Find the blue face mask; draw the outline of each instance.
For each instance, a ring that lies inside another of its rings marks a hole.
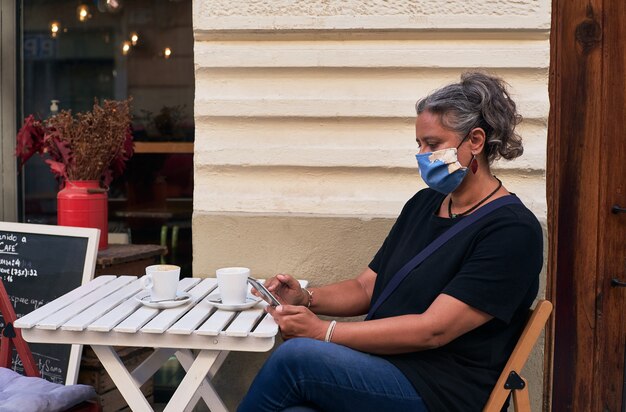
[[[467,174],[468,168],[462,166],[458,161],[457,152],[457,148],[449,148],[428,153],[418,154],[416,156],[421,177],[428,186],[433,189],[444,194],[448,194],[454,191],[461,183]]]

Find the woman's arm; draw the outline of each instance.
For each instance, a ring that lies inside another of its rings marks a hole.
[[[378,354],[398,354],[436,348],[446,344],[458,337],[482,325],[492,319],[490,315],[477,310],[457,299],[441,293],[435,300],[425,313],[417,315],[406,315],[363,322],[342,322],[336,324],[331,341],[361,351]],[[281,332],[285,338],[308,337],[324,340],[329,322],[320,319],[304,307],[283,305],[277,308],[267,308],[281,328]]]
[[[376,278],[376,273],[368,268],[355,278],[321,287],[308,289],[312,294],[310,310],[317,314],[337,316],[355,316],[362,315],[368,312]]]
[[[444,345],[491,320],[492,316],[480,311],[449,295],[440,294],[423,315],[407,315],[364,322],[345,322],[336,325],[332,337],[332,341],[366,352],[380,354],[395,354],[436,348]]]

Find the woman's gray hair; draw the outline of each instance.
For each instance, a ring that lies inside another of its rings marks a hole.
[[[483,129],[486,135],[485,153],[490,164],[501,157],[509,160],[520,156],[523,152],[521,136],[515,132],[516,125],[520,123],[522,118],[517,111],[515,102],[511,98],[506,88],[507,84],[501,79],[495,76],[479,72],[467,72],[461,75],[461,82],[448,85],[433,92],[416,103],[416,110],[418,115],[425,111],[439,115],[443,126],[458,133],[464,138],[473,128],[479,127]]]

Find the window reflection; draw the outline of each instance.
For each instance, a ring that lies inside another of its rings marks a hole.
[[[128,164],[126,174],[112,183],[109,192],[109,230],[130,232],[133,243],[160,243],[163,227],[190,231],[193,185],[193,146],[194,134],[193,111],[194,80],[193,65],[192,0],[165,1],[123,0],[23,0],[23,114],[35,113],[43,119],[58,110],[69,109],[75,112],[91,109],[94,99],[133,99],[133,132],[137,152]],[[24,168],[23,221],[51,224],[56,223],[56,196],[58,184],[42,160],[33,157]],[[191,246],[187,252],[178,251],[179,263],[185,265],[185,252],[190,262]]]

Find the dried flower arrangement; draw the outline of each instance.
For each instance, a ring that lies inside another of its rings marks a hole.
[[[35,154],[43,155],[48,153],[49,157],[45,161],[50,167],[53,173],[64,181],[71,180],[99,180],[106,188],[114,178],[122,174],[126,161],[133,155],[133,144],[130,123],[130,99],[122,101],[104,100],[101,106],[96,99],[92,110],[74,115],[69,111],[62,111],[45,120],[36,120],[33,114],[27,117],[17,135],[16,155],[22,165]]]

